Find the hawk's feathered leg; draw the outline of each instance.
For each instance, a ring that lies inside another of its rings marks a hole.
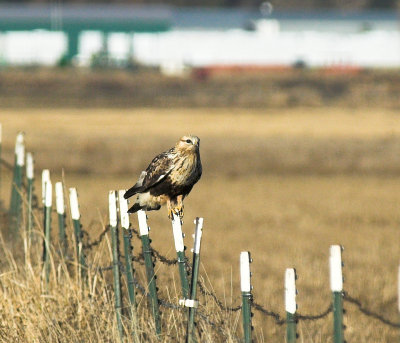
[[[177,195],[177,207],[176,205],[175,210],[177,210],[178,213],[181,219],[183,218],[184,214],[183,196],[184,195],[179,195],[178,197]]]
[[[180,219],[182,219],[184,214],[183,201],[183,195],[179,195],[174,199],[168,199],[167,201],[168,213],[168,217],[172,220],[174,214],[180,217]]]
[[[167,205],[168,217],[171,221],[173,219],[173,215],[174,213],[171,205],[171,201],[168,197],[167,201]]]

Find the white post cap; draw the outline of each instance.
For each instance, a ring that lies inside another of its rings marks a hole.
[[[45,186],[46,182],[50,181],[50,173],[48,169],[44,169],[42,172],[42,201],[44,204],[45,200]]]
[[[241,252],[240,257],[240,265],[241,285],[241,291],[244,292],[250,292],[251,290],[250,277],[250,257],[249,252],[245,251],[247,252]]]
[[[202,238],[203,218],[201,217],[196,217],[195,222],[196,227],[195,228],[194,250],[194,253],[198,254],[200,253],[201,239]]]
[[[16,164],[19,166],[24,166],[25,158],[25,147],[22,142],[22,144],[16,144],[15,150],[16,158]]]
[[[76,188],[69,188],[70,210],[71,208],[71,218],[74,220],[78,220],[80,219],[80,215],[79,208],[77,192]]]
[[[117,215],[116,196],[116,192],[114,191],[109,191],[109,222],[111,227],[117,227]]]
[[[296,306],[296,288],[295,281],[296,277],[295,270],[292,268],[287,268],[285,274],[285,307],[286,311],[292,314],[296,312],[297,307]]]
[[[147,223],[146,212],[142,210],[138,210],[137,213],[138,218],[140,235],[142,236],[144,235],[148,235],[149,231]]]
[[[48,180],[45,184],[45,207],[51,207],[52,205],[52,184],[50,180]]]
[[[331,291],[334,292],[342,292],[343,288],[342,264],[341,253],[341,246],[339,245],[332,245],[330,248],[330,281]]]
[[[27,179],[28,179],[32,180],[34,177],[34,168],[33,157],[32,153],[28,152],[26,156],[26,173]]]
[[[182,232],[181,221],[179,216],[175,214],[173,214],[172,224],[175,246],[177,252],[183,252],[184,250],[183,234]]]
[[[62,182],[57,182],[55,185],[56,199],[56,203],[57,213],[60,214],[64,214],[65,210],[64,197],[63,190],[63,186]]]
[[[15,148],[15,154],[17,154],[17,150],[19,147],[24,145],[24,134],[23,132],[19,132],[17,135],[16,139]]]
[[[129,229],[129,224],[128,203],[127,199],[124,198],[125,190],[119,190],[118,196],[119,202],[120,215],[121,223],[122,228],[127,229]]]

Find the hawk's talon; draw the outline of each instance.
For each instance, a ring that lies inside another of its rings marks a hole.
[[[170,208],[168,212],[168,218],[172,220],[174,219],[174,215],[178,216],[181,220],[183,219],[184,211],[183,212],[183,207],[173,207],[175,208]]]

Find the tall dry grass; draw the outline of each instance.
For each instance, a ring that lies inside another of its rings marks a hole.
[[[171,145],[179,135],[190,131],[202,137],[203,177],[185,201],[185,221],[186,245],[191,246],[192,220],[196,215],[205,217],[201,263],[201,277],[204,284],[228,305],[238,305],[240,301],[239,276],[239,253],[243,250],[250,250],[254,261],[252,265],[255,301],[283,316],[283,280],[285,268],[295,266],[300,277],[297,283],[299,310],[303,315],[323,312],[330,302],[328,260],[329,244],[344,244],[345,290],[369,308],[394,321],[398,319],[396,308],[396,287],[399,258],[399,228],[400,179],[397,174],[397,143],[377,146],[376,142],[397,142],[400,125],[394,113],[364,110],[355,112],[327,109],[322,112],[302,110],[273,113],[268,112],[214,111],[167,110],[119,111],[115,112],[51,111],[40,112],[2,111],[1,118],[4,128],[6,157],[10,158],[14,136],[17,130],[26,130],[28,149],[34,151],[39,167],[51,167],[53,181],[60,179],[61,168],[65,169],[67,187],[78,187],[83,226],[93,238],[98,236],[107,220],[107,193],[109,189],[120,189],[130,186],[139,172],[158,151]],[[2,246],[3,256],[0,278],[1,336],[2,341],[41,342],[116,341],[117,337],[112,296],[110,271],[100,275],[90,274],[88,287],[82,295],[75,276],[74,265],[58,258],[55,252],[50,291],[45,295],[40,280],[40,244],[33,249],[29,264],[24,258],[23,241],[17,250],[12,250],[7,241]],[[360,313],[354,305],[345,303],[346,340],[356,342],[393,342],[398,339],[399,331]],[[224,329],[222,334],[200,320],[203,330],[202,342],[234,341],[241,333],[239,313],[227,314],[219,310],[211,298],[200,296],[201,310]],[[172,233],[165,209],[149,213],[149,223],[154,247],[169,258],[175,257]],[[331,315],[318,321],[299,321],[300,342],[331,342],[332,319]],[[258,342],[284,342],[284,328],[276,325],[273,319],[254,312],[254,336]],[[180,297],[177,269],[157,264],[158,283],[162,297],[173,303]],[[163,341],[183,341],[185,317],[176,311],[163,310]],[[102,266],[110,264],[109,244],[106,238],[100,246],[88,253],[88,261],[94,265]],[[143,341],[153,341],[151,321],[143,299],[139,301],[139,323]],[[10,183],[9,176],[2,183],[2,198],[6,203],[9,196]],[[275,152],[281,167],[264,153],[264,148]],[[289,168],[281,161],[293,161],[296,157],[303,162],[292,162],[297,167]],[[137,277],[144,282],[144,270],[137,264]],[[133,243],[135,255],[140,251],[140,244],[136,239]],[[341,163],[353,165],[354,169],[342,169]],[[321,164],[327,166],[325,173],[317,168]],[[133,225],[137,227],[136,218],[132,216]],[[2,221],[2,232],[8,228]],[[55,219],[52,229],[56,237]]]

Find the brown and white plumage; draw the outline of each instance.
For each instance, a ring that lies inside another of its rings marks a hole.
[[[196,136],[189,135],[181,137],[174,147],[156,156],[149,165],[146,170],[142,172],[136,184],[123,194],[126,200],[137,193],[136,203],[127,211],[131,214],[141,209],[149,211],[153,210],[157,210],[166,203],[168,207],[168,215],[171,219],[174,213],[183,217],[183,200],[189,193],[196,182],[200,179],[202,172],[202,168],[199,151],[200,139]]]

